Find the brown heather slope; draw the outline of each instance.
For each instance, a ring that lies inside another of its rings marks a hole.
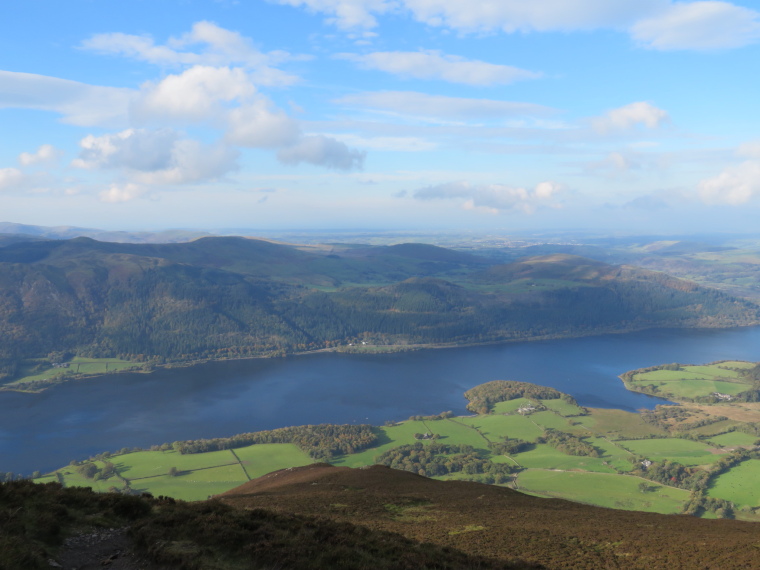
[[[561,500],[536,498],[506,488],[467,482],[439,481],[381,466],[358,469],[317,464],[270,473],[219,496],[223,503],[248,509],[265,508],[279,512],[326,517],[341,522],[349,522],[375,529],[396,532],[413,539],[455,548],[466,553],[509,560],[522,560],[542,564],[549,568],[642,568],[694,569],[760,568],[760,524],[728,520],[706,520],[680,515],[667,515],[606,509]]]

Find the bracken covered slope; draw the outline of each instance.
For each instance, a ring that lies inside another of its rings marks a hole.
[[[274,472],[221,495],[220,500],[235,507],[272,509],[279,512],[328,517],[338,522],[350,522],[374,529],[397,532],[413,539],[455,548],[466,553],[505,560],[522,560],[556,568],[721,568],[760,568],[760,524],[727,520],[706,520],[680,515],[666,515],[605,509],[561,500],[532,497],[509,489],[469,482],[439,481],[380,466],[355,469],[316,464],[310,466]]]

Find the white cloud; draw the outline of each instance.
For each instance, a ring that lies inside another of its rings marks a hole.
[[[451,97],[413,92],[383,91],[381,92],[369,92],[345,96],[335,101],[335,103],[411,115],[430,117],[463,118],[509,118],[517,116],[543,116],[553,113],[553,109],[535,104],[494,100]]]
[[[562,188],[558,183],[548,181],[539,183],[533,190],[496,184],[490,185],[473,185],[466,182],[458,182],[426,187],[415,191],[413,197],[420,200],[455,199],[465,200],[460,205],[465,209],[480,209],[492,213],[506,213],[516,211],[531,214],[543,207],[557,208],[562,206],[556,199]]]
[[[131,35],[122,33],[109,33],[97,34],[82,43],[82,48],[100,53],[127,57],[158,65],[192,66],[201,65],[218,67],[222,66],[241,65],[247,68],[259,85],[289,85],[298,81],[297,77],[279,70],[273,66],[292,59],[303,59],[303,56],[293,56],[287,52],[277,51],[262,53],[254,47],[250,39],[244,37],[237,32],[227,30],[209,21],[202,21],[194,24],[191,31],[178,38],[172,38],[164,45],[156,45],[152,37]],[[200,50],[194,51],[184,49],[200,45]]]
[[[750,160],[728,168],[717,176],[700,182],[698,189],[700,197],[705,204],[725,204],[737,206],[744,204],[760,195],[760,160]]]
[[[625,106],[608,111],[603,116],[592,119],[592,126],[598,132],[604,134],[613,131],[626,130],[639,125],[643,125],[651,129],[659,127],[662,124],[670,119],[667,112],[654,106],[647,102],[636,102]]]
[[[121,169],[134,181],[144,184],[178,184],[214,180],[237,168],[236,161],[238,154],[235,150],[223,145],[206,145],[191,139],[184,139],[176,132],[170,129],[164,129],[151,131],[130,129],[117,133],[97,137],[90,135],[80,141],[81,150],[79,158],[72,162],[73,166],[85,169]]]
[[[737,154],[740,156],[752,158],[756,158],[760,159],[760,140],[756,141],[752,141],[742,144],[737,150]]]
[[[62,114],[62,122],[79,126],[120,126],[127,123],[127,110],[132,99],[136,95],[136,91],[130,89],[95,86],[68,80],[34,74],[4,71],[0,71],[0,108],[19,108],[49,111]]]
[[[670,0],[507,0],[474,1],[469,0],[269,0],[276,3],[300,7],[328,15],[328,21],[344,29],[377,27],[376,16],[392,12],[406,13],[418,21],[431,26],[476,33],[501,31],[506,33],[527,32],[580,31],[600,29],[610,29],[627,33],[640,45],[655,49],[717,49],[738,47],[756,42],[760,37],[760,15],[757,11],[720,1],[674,2]]]
[[[469,60],[459,56],[449,55],[433,50],[424,50],[416,52],[376,52],[362,55],[354,54],[339,54],[335,57],[355,62],[362,68],[384,71],[392,74],[421,79],[439,79],[450,82],[472,85],[482,85],[507,84],[522,80],[539,78],[542,74],[504,65],[499,65],[477,60]]]
[[[278,153],[278,159],[285,164],[294,165],[304,162],[333,169],[346,171],[362,168],[366,153],[349,147],[344,143],[328,137],[318,135],[303,137],[292,146],[281,149]]]
[[[393,8],[396,2],[392,0],[269,0],[275,3],[299,7],[304,7],[311,11],[328,14],[327,22],[333,24],[342,29],[361,28],[372,28],[378,24],[373,14],[384,14]]]
[[[288,116],[285,112],[275,107],[271,102],[264,98],[260,98],[252,102],[229,112],[226,139],[230,143],[246,147],[261,148],[276,148],[292,144],[297,140],[300,134],[300,129],[297,121]]]
[[[13,168],[0,168],[0,191],[15,189],[19,187],[26,181],[26,177],[19,169]]]
[[[158,82],[148,82],[142,86],[142,95],[132,106],[132,115],[139,121],[159,120],[197,122],[218,118],[227,111],[224,105],[235,101],[239,101],[255,96],[256,89],[245,71],[241,68],[215,67],[196,65],[178,75],[170,75]]]
[[[127,202],[143,196],[147,193],[147,189],[144,187],[133,183],[119,184],[115,183],[110,185],[108,189],[100,192],[99,195],[101,201],[109,203],[118,203]]]
[[[37,164],[48,164],[54,162],[62,156],[63,152],[60,150],[49,144],[44,144],[34,153],[21,153],[18,158],[19,162],[22,166],[31,166]]]
[[[417,152],[434,150],[438,148],[438,144],[420,137],[404,136],[383,136],[367,137],[351,134],[332,134],[333,138],[349,145],[374,150],[398,152]]]
[[[665,10],[635,23],[631,28],[632,37],[641,45],[650,48],[662,50],[707,50],[736,48],[756,42],[760,37],[760,13],[725,2],[715,1],[700,1],[689,3],[681,2],[673,3]]]

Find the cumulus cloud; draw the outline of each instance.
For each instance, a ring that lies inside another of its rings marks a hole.
[[[62,122],[79,126],[119,126],[127,123],[127,111],[130,102],[136,94],[135,90],[111,87],[95,86],[68,80],[34,74],[5,71],[0,71],[0,108],[19,108],[49,111],[62,114]]]
[[[636,102],[625,106],[608,111],[603,116],[592,119],[592,126],[598,132],[604,134],[614,131],[626,130],[636,126],[642,125],[651,129],[659,127],[661,124],[668,121],[669,117],[667,112],[654,106],[647,102]]]
[[[90,170],[113,169],[123,170],[133,181],[145,184],[178,184],[190,182],[199,182],[218,179],[230,171],[236,169],[237,151],[224,145],[206,145],[191,139],[183,138],[173,129],[148,130],[140,129],[129,129],[118,133],[98,136],[89,135],[80,141],[81,151],[79,157],[72,162],[73,166]]]
[[[350,95],[334,100],[339,104],[416,116],[455,118],[508,118],[524,116],[543,116],[555,113],[554,109],[536,104],[483,99],[451,97],[413,92],[384,91],[380,92],[369,92]]]
[[[172,38],[164,45],[157,45],[151,37],[116,33],[107,33],[97,34],[81,43],[82,48],[104,54],[118,55],[158,65],[191,66],[201,65],[218,67],[236,65],[241,65],[248,69],[259,85],[289,85],[297,82],[298,78],[273,67],[291,59],[303,59],[303,56],[295,56],[283,51],[277,51],[262,53],[253,46],[251,40],[234,31],[228,30],[208,21],[202,21],[194,24],[191,31],[178,38]],[[196,51],[187,48],[198,47]]]
[[[264,98],[260,98],[246,105],[230,111],[227,120],[227,129],[226,140],[231,143],[246,147],[259,148],[276,148],[293,144],[300,135],[300,129],[298,123],[283,111],[277,108],[268,100]]]
[[[728,168],[718,175],[712,178],[704,180],[698,186],[700,198],[707,204],[724,204],[738,206],[746,203],[760,195],[760,160],[750,160]]]
[[[327,22],[333,24],[342,29],[361,28],[373,28],[378,24],[374,16],[380,14],[386,13],[394,7],[395,2],[388,0],[269,0],[275,3],[299,7],[304,7],[311,11],[328,14]]]
[[[674,2],[670,0],[534,0],[508,0],[475,2],[464,0],[269,0],[276,3],[306,8],[312,11],[326,14],[329,22],[343,29],[360,28],[369,29],[378,25],[376,16],[392,12],[407,13],[417,21],[432,26],[443,27],[461,32],[537,32],[611,29],[628,33],[640,45],[654,49],[694,49],[699,50],[737,47],[756,42],[760,37],[760,14],[756,11],[723,1]]]
[[[420,200],[455,199],[465,200],[461,204],[464,209],[481,209],[491,213],[521,212],[531,214],[540,208],[546,207],[557,208],[561,206],[557,199],[557,195],[562,191],[562,187],[557,183],[548,181],[539,183],[533,189],[519,188],[499,184],[489,185],[473,185],[466,182],[458,182],[426,187],[417,190],[413,193],[413,197]]]
[[[133,116],[140,121],[158,120],[167,121],[198,122],[217,118],[226,111],[225,104],[255,96],[256,90],[247,73],[242,68],[214,67],[197,65],[177,75],[170,75],[158,82],[149,82],[143,85],[140,99],[135,102],[132,108]]]
[[[375,52],[363,55],[355,54],[339,54],[335,57],[355,62],[364,69],[378,70],[397,75],[421,79],[438,79],[454,83],[473,85],[481,85],[508,84],[516,81],[541,77],[540,73],[533,72],[506,65],[499,65],[476,60],[471,60],[458,56],[445,54],[435,50],[422,50],[417,52]]]
[[[109,186],[109,188],[99,193],[99,197],[101,201],[109,203],[120,203],[130,201],[143,196],[147,193],[147,189],[145,187],[131,183],[120,184],[114,183]]]
[[[26,177],[19,169],[13,168],[0,168],[0,191],[16,189],[22,185],[26,181]]]
[[[292,146],[281,149],[278,153],[278,159],[285,164],[296,165],[305,162],[333,169],[346,171],[363,168],[366,152],[349,148],[345,143],[318,134],[317,136],[304,136]]]
[[[661,50],[707,50],[736,48],[756,42],[760,37],[760,13],[722,1],[700,1],[689,3],[681,2],[673,3],[661,12],[636,22],[631,28],[631,35],[641,46]]]
[[[21,153],[18,158],[19,163],[23,166],[31,166],[39,164],[48,164],[56,161],[62,156],[63,152],[48,143],[39,147],[35,153]]]

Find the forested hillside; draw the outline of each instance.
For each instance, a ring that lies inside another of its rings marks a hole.
[[[482,342],[597,333],[655,327],[732,326],[758,323],[758,305],[655,272],[609,265],[575,256],[559,255],[529,258],[511,264],[494,266],[477,256],[417,243],[382,247],[334,246],[308,249],[258,240],[239,238],[205,238],[184,244],[121,244],[78,238],[70,240],[16,242],[0,248],[0,365],[3,379],[15,377],[23,360],[47,357],[50,353],[158,362],[284,353],[360,343],[398,345]]]

